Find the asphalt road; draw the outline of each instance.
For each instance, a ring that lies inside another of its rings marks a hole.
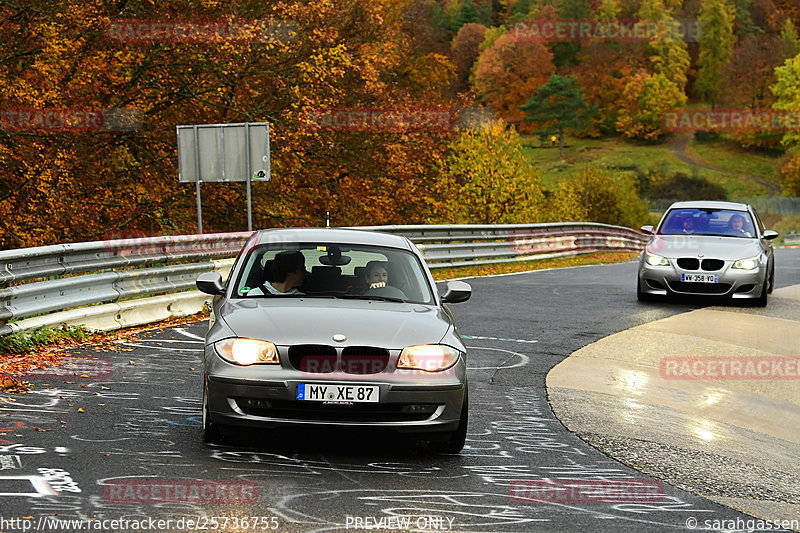
[[[424,444],[387,436],[347,432],[249,433],[233,446],[207,446],[201,439],[202,338],[207,323],[148,332],[105,353],[74,349],[72,356],[92,358],[81,362],[85,377],[38,376],[32,392],[0,400],[0,531],[177,531],[329,531],[370,527],[374,530],[476,531],[674,531],[698,524],[745,527],[751,518],[667,485],[657,497],[626,492],[607,502],[561,495],[525,502],[511,487],[523,480],[553,479],[561,485],[577,482],[593,486],[619,486],[626,480],[640,487],[661,487],[655,481],[610,459],[569,433],[551,413],[544,388],[546,372],[570,353],[602,337],[633,326],[698,307],[702,302],[638,303],[635,297],[635,263],[584,267],[469,280],[474,290],[471,301],[451,307],[469,347],[471,416],[467,448],[457,456],[432,456]],[[800,249],[780,249],[778,253],[776,285],[800,284]],[[183,503],[162,503],[177,494]],[[53,521],[79,519],[73,525]]]

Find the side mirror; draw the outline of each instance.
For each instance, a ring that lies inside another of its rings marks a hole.
[[[652,235],[653,233],[654,235],[654,227],[651,225],[645,225],[640,228],[641,232]]]
[[[201,274],[197,277],[196,284],[197,287],[201,292],[212,295],[223,295],[225,292],[225,288],[223,284],[221,275],[215,271]]]
[[[442,296],[442,303],[459,303],[467,300],[471,297],[472,291],[470,284],[460,281],[448,281],[446,287],[446,291]]]
[[[773,230],[765,230],[763,234],[763,238],[768,240],[772,240],[778,237],[779,233]]]

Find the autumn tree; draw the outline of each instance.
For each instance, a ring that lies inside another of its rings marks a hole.
[[[800,154],[797,154],[782,168],[781,173],[784,181],[783,186],[784,194],[791,197],[800,197]]]
[[[548,220],[567,222],[597,222],[635,228],[648,222],[649,216],[647,205],[639,196],[633,178],[627,174],[615,173],[604,169],[585,165],[568,178],[560,183],[552,196],[547,214]]]
[[[787,18],[779,35],[778,52],[782,59],[783,60],[789,59],[799,54],[800,54],[800,39],[796,28],[791,19]]]
[[[67,0],[57,3],[33,0],[24,6],[3,4],[0,22],[0,96],[4,109],[133,109],[141,115],[140,125],[123,131],[9,130],[0,133],[0,248],[100,239],[108,232],[135,234],[195,232],[194,188],[177,182],[175,126],[180,124],[270,121],[272,125],[272,181],[253,185],[255,226],[314,225],[324,223],[326,211],[331,211],[337,225],[444,220],[447,206],[433,179],[451,132],[448,120],[435,129],[380,129],[343,131],[318,126],[312,118],[336,109],[380,108],[401,110],[455,107],[444,95],[454,70],[446,56],[419,50],[405,32],[403,6],[381,0],[260,3],[238,12],[225,3],[129,3],[124,6]],[[222,25],[242,17],[256,21],[283,21],[289,31],[272,33],[269,27],[234,39],[137,39],[135,32],[109,33],[109,23],[131,21],[161,24],[197,20],[219,21]],[[205,231],[228,231],[245,229],[244,186],[202,185]]]
[[[590,124],[582,130],[583,134],[594,136],[617,134],[616,126],[619,113],[622,106],[624,89],[629,80],[641,69],[650,66],[643,48],[645,44],[634,42],[609,42],[597,41],[584,44],[578,56],[579,64],[566,70],[569,74],[576,75],[588,106],[598,106],[598,112],[590,118]]]
[[[565,20],[585,20],[591,17],[591,11],[587,0],[563,0],[557,4],[558,8],[558,18]],[[576,56],[580,50],[581,46],[579,42],[571,41],[558,41],[551,44],[550,48],[553,54],[553,63],[558,67],[565,65],[572,65],[576,63]]]
[[[471,23],[463,25],[454,39],[451,48],[451,56],[456,72],[455,85],[456,91],[464,91],[468,89],[468,82],[471,70],[479,54],[479,46],[483,41],[487,28],[480,24]]]
[[[732,58],[722,75],[723,85],[726,89],[719,99],[723,106],[734,108],[769,109],[776,99],[769,88],[776,83],[775,67],[782,63],[779,39],[773,35],[753,36],[741,38],[735,46]],[[748,148],[779,149],[782,136],[779,132],[766,132],[735,132],[731,135],[741,146]]]
[[[617,128],[627,138],[649,141],[656,141],[666,133],[663,118],[668,110],[685,105],[687,96],[671,81],[662,74],[652,75],[641,69],[625,86],[621,107],[617,122]]]
[[[448,146],[449,153],[443,173],[451,180],[455,192],[451,198],[455,215],[454,222],[494,224],[503,223],[532,223],[537,221],[542,197],[539,174],[522,150],[519,135],[511,128],[507,128],[503,121],[497,120],[485,124],[478,128],[463,130]]]
[[[494,44],[479,56],[476,66],[474,81],[474,89],[480,100],[496,112],[507,122],[516,126],[521,126],[524,115],[520,108],[549,78],[553,72],[552,55],[543,44],[529,40],[517,39],[511,34],[506,34],[499,37]],[[520,130],[530,129],[523,126]]]
[[[653,40],[648,43],[648,52],[652,73],[662,74],[675,83],[679,90],[684,91],[688,80],[688,73],[691,62],[686,42],[679,24],[673,16],[671,11],[663,4],[662,0],[644,0],[638,12],[639,19],[645,23],[657,22],[660,28]]]
[[[528,115],[524,122],[531,122],[537,125],[536,131],[542,139],[555,135],[559,137],[560,158],[564,160],[564,135],[565,131],[578,129],[583,127],[588,123],[589,117],[597,112],[597,107],[589,108],[586,104],[581,90],[576,87],[578,79],[574,76],[564,77],[554,74],[521,109]]]
[[[778,81],[770,88],[777,99],[773,107],[778,110],[791,112],[795,114],[800,112],[800,71],[800,55],[790,59],[786,60],[784,65],[780,66],[775,69],[775,74]],[[793,130],[785,133],[783,140],[784,145],[789,146],[794,146],[800,142],[800,132]]]
[[[710,102],[713,109],[718,99],[722,72],[729,62],[732,55],[735,38],[733,32],[734,10],[729,0],[704,0],[699,18],[702,34],[699,42],[698,73],[694,91],[702,98]]]

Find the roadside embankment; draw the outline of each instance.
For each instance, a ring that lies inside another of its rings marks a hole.
[[[575,352],[551,370],[547,377],[548,396],[554,412],[567,428],[607,454],[643,472],[695,493],[759,518],[771,520],[800,519],[800,381],[800,285],[775,290],[767,308],[715,307],[703,308],[639,326],[605,338]]]

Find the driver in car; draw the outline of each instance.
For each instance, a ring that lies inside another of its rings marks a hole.
[[[306,272],[304,255],[298,251],[285,251],[277,254],[274,259],[272,265],[272,282],[266,282],[248,292],[248,296],[254,296],[268,294],[273,294],[277,295],[284,294],[289,295],[304,294],[297,289],[302,285]]]

